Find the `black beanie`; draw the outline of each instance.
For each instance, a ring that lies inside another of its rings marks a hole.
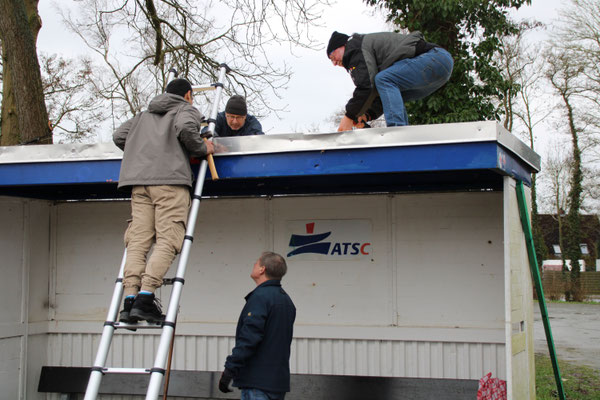
[[[175,79],[168,83],[166,90],[167,93],[175,94],[184,97],[186,93],[193,89],[190,82],[185,79],[179,78]]]
[[[225,108],[225,112],[230,114],[246,116],[247,114],[247,106],[244,97],[237,95],[233,95],[228,101]]]
[[[333,51],[334,51],[338,48],[345,45],[349,38],[349,36],[345,34],[334,31],[332,34],[327,47],[327,56],[329,57]]]

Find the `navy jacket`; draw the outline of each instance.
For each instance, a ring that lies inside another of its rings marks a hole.
[[[236,342],[231,355],[226,358],[225,368],[233,372],[234,380],[234,386],[241,388],[252,388],[270,392],[290,392],[290,371],[289,367],[290,349],[296,312],[293,302],[281,286],[281,280],[269,280],[258,286],[246,296],[246,303],[240,315],[236,331]]]
[[[236,136],[263,135],[262,126],[258,120],[253,116],[248,114],[244,125],[240,129],[236,130],[232,130],[227,123],[226,119],[225,112],[218,112],[215,125],[215,136],[221,137]]]

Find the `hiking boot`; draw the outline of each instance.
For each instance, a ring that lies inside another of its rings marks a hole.
[[[144,320],[150,323],[158,323],[164,321],[165,317],[162,313],[160,306],[160,302],[156,299],[154,293],[150,294],[138,294],[135,298],[132,308],[129,314],[129,320],[133,323],[142,320]]]
[[[123,308],[120,313],[119,321],[125,323],[129,323],[130,321],[130,312],[134,303],[134,297],[126,297],[123,304]]]

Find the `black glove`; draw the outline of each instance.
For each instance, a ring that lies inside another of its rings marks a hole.
[[[233,378],[233,374],[230,370],[226,368],[222,373],[221,377],[220,378],[218,386],[220,391],[224,393],[232,392],[232,390],[228,388]]]

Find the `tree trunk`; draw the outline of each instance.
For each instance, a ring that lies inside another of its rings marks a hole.
[[[1,114],[0,141],[1,146],[15,145],[19,143],[19,127],[17,118],[17,114],[14,96],[12,92],[11,67],[8,65],[5,48],[6,47],[2,46],[3,70],[3,88]]]
[[[562,218],[563,211],[560,205],[560,198],[559,179],[557,175],[556,180],[555,205],[556,207],[558,228],[559,238],[558,237],[562,266],[562,273],[565,279],[564,280],[565,284],[564,289],[565,300],[569,301],[571,297],[571,293],[568,276],[568,269],[566,260],[565,249],[565,242],[563,226],[563,216]]]
[[[580,277],[580,260],[582,256],[580,245],[582,241],[581,236],[581,225],[580,216],[583,175],[581,165],[581,152],[578,143],[578,132],[575,126],[572,107],[568,99],[565,98],[568,114],[569,127],[572,139],[573,157],[573,163],[571,181],[571,189],[569,193],[569,211],[567,217],[568,234],[567,247],[567,255],[571,262],[571,274],[570,272],[573,301],[582,301],[582,295]]]
[[[48,115],[44,100],[40,70],[36,49],[36,42],[41,23],[37,10],[38,0],[0,0],[0,38],[2,42],[3,72],[4,77],[3,88],[2,121],[0,145],[34,144],[52,143],[52,137],[48,122]]]

